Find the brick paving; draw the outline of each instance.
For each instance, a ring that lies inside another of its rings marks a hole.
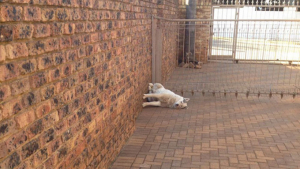
[[[300,97],[294,99],[290,96],[284,96],[282,100],[278,95],[274,96],[270,99],[265,96],[259,97],[251,95],[247,99],[245,95],[239,94],[237,98],[233,95],[216,94],[215,97],[208,93],[204,96],[200,93],[196,93],[193,97],[189,92],[183,95],[191,98],[188,109],[176,110],[166,108],[148,107],[143,109],[136,122],[136,130],[123,148],[111,168],[112,169],[180,169],[233,169],[237,168],[244,169],[248,168],[253,169],[267,169],[288,168],[293,169],[300,168]]]

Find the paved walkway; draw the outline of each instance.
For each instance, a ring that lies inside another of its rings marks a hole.
[[[144,108],[137,120],[136,125],[136,130],[127,143],[123,148],[111,169],[136,169],[140,168],[163,169],[214,169],[220,168],[224,169],[245,168],[257,169],[296,168],[300,168],[300,98],[292,99],[292,96],[281,98],[278,95],[271,98],[251,96],[248,99],[244,96],[227,95],[226,98],[222,95],[217,95],[214,97],[211,95],[202,96],[199,92],[191,97],[188,109],[180,110],[176,110],[164,108]]]

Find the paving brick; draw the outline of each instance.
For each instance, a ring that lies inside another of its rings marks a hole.
[[[298,131],[294,133],[293,129],[298,129],[299,119],[298,111],[299,105],[291,98],[285,98],[284,101],[279,98],[270,99],[266,97],[261,97],[258,101],[256,96],[247,98],[230,96],[222,97],[207,96],[186,94],[191,98],[188,109],[184,110],[177,110],[152,107],[144,108],[137,120],[137,129],[123,148],[116,160],[131,155],[138,161],[138,156],[145,155],[146,157],[143,164],[149,165],[153,168],[229,168],[283,168],[284,166],[297,169],[299,155],[292,152],[298,152],[300,147],[294,135],[299,135]],[[140,167],[134,162],[129,162],[127,166]],[[232,105],[237,106],[233,109],[228,107],[224,108],[224,105]],[[291,109],[284,108],[288,102]],[[265,111],[265,108],[274,109],[274,111]],[[147,148],[146,144],[151,144],[151,148]],[[118,167],[114,163],[111,168]],[[290,123],[295,125],[286,125]],[[242,114],[239,110],[243,110]]]

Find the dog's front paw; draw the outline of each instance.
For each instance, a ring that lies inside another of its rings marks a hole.
[[[146,99],[147,98],[145,94],[143,95],[143,99]]]
[[[146,103],[143,103],[142,106],[145,107],[146,105]]]

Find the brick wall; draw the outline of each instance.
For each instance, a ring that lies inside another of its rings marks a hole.
[[[142,101],[141,96],[147,89],[147,85],[151,79],[151,14],[158,14],[165,17],[176,17],[178,0],[113,0],[109,1],[99,0],[0,0],[0,169],[9,169],[16,168],[29,169],[36,168],[40,169],[73,168],[107,168],[114,159],[125,142],[134,130],[135,119],[141,110]],[[166,78],[172,72],[174,65],[170,64],[162,74]],[[165,62],[174,59],[170,56],[165,57]],[[174,37],[169,36],[165,41],[169,41]],[[174,46],[170,45],[170,49],[174,49]]]

